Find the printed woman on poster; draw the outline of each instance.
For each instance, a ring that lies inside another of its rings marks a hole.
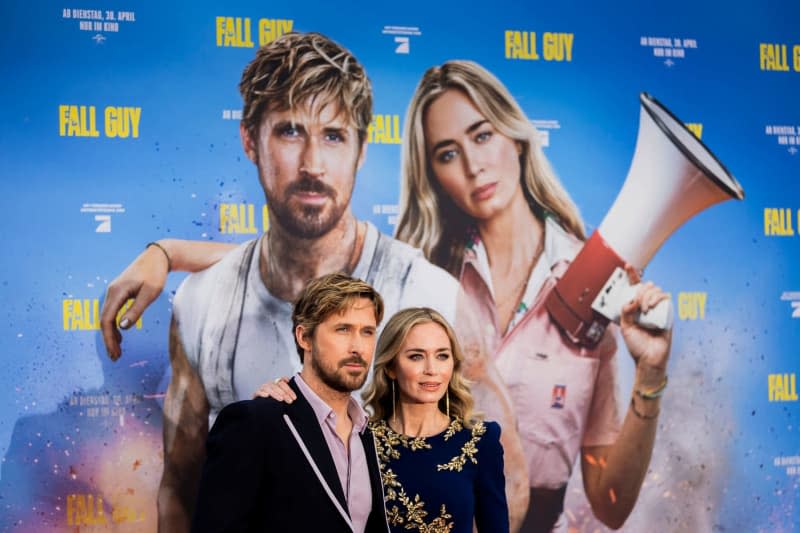
[[[537,133],[507,88],[487,70],[471,61],[452,61],[426,71],[411,101],[406,118],[403,150],[401,202],[396,237],[422,249],[428,259],[459,279],[483,327],[480,336],[512,397],[527,459],[531,487],[530,508],[521,531],[545,531],[566,526],[566,520],[560,520],[567,483],[580,452],[585,492],[597,517],[608,526],[620,527],[632,510],[648,467],[654,441],[660,398],[666,384],[666,369],[672,331],[649,332],[632,321],[636,311],[649,309],[668,296],[650,283],[623,309],[622,336],[637,365],[632,397],[622,425],[618,417],[616,346],[613,329],[607,330],[601,342],[591,351],[569,343],[544,309],[545,298],[581,247],[585,232],[577,209],[552,170],[539,145]],[[629,267],[629,276],[636,282],[639,276]]]

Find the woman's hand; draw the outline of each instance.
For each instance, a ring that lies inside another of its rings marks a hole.
[[[271,398],[289,404],[294,403],[292,402],[298,398],[289,385],[288,379],[287,377],[283,377],[270,382],[267,382],[261,385],[258,390],[254,393],[253,398],[261,397],[264,398]]]
[[[649,368],[660,370],[665,372],[670,350],[672,333],[672,329],[658,330],[645,328],[636,322],[637,315],[641,312],[646,312],[654,307],[660,302],[669,298],[669,295],[651,282],[646,282],[640,286],[634,299],[623,306],[620,324],[622,334],[629,351],[639,367],[643,365]],[[632,284],[639,283],[639,275],[631,265],[626,265],[626,271]]]

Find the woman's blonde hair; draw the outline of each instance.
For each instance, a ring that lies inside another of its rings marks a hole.
[[[577,208],[556,176],[542,151],[537,132],[507,88],[490,72],[472,61],[453,60],[427,70],[417,87],[406,114],[402,155],[400,211],[396,233],[397,238],[421,249],[429,260],[458,277],[461,269],[466,231],[474,221],[460,210],[439,184],[431,166],[424,135],[424,117],[430,104],[447,90],[459,90],[469,97],[478,110],[499,132],[517,142],[521,148],[520,159],[522,189],[534,214],[543,221],[545,215],[553,215],[566,230],[581,239],[585,238],[583,223]]]
[[[417,325],[431,323],[439,324],[444,330],[449,338],[454,367],[448,387],[450,417],[460,417],[464,426],[470,428],[475,417],[473,413],[474,400],[469,389],[469,384],[462,374],[462,367],[464,363],[464,357],[453,329],[441,314],[431,308],[420,307],[404,309],[394,314],[387,322],[377,342],[376,355],[373,367],[373,378],[363,393],[364,401],[373,421],[386,420],[394,414],[391,381],[386,370],[392,367],[410,331]],[[445,394],[439,402],[439,408],[443,413],[447,411]]]

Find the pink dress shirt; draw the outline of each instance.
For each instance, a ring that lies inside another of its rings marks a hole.
[[[336,432],[336,415],[331,407],[327,404],[306,384],[299,373],[294,376],[298,387],[311,406],[318,420],[327,444],[333,458],[348,506],[348,511],[356,533],[363,533],[372,507],[372,499],[366,454],[359,434],[365,430],[369,417],[352,395],[348,401],[348,415],[353,424],[349,439],[349,451]]]

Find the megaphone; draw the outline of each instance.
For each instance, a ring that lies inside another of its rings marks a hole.
[[[737,181],[705,145],[693,134],[663,105],[647,93],[640,93],[640,122],[635,152],[626,180],[615,201],[598,228],[590,237],[545,301],[545,305],[550,315],[572,342],[588,347],[596,346],[610,321],[618,321],[623,305],[635,295],[636,287],[631,286],[622,267],[627,263],[642,271],[668,237],[679,227],[697,213],[715,204],[733,198],[744,199],[744,191]],[[666,300],[639,318],[639,322],[648,328],[661,329],[671,327],[672,314],[670,302]]]

